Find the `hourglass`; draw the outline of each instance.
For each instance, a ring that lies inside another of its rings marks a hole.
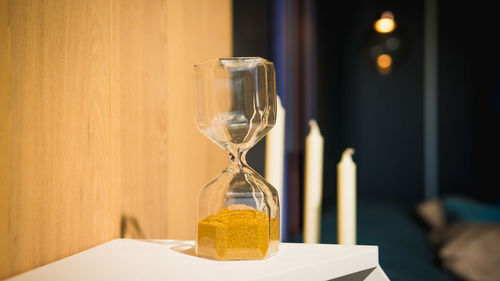
[[[275,124],[276,110],[275,72],[273,63],[261,58],[251,58],[244,57],[215,59],[194,66],[196,82],[197,106],[197,126],[203,134],[229,153],[230,163],[219,175],[202,188],[198,196],[196,255],[217,260],[264,259],[278,252],[279,242],[279,227],[280,209],[277,191],[260,175],[247,165],[245,158],[247,151],[266,135]]]

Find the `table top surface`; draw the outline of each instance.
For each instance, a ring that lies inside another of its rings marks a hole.
[[[378,246],[353,246],[321,244],[281,243],[278,254],[264,260],[236,261],[215,261],[195,256],[193,241],[165,240],[146,240],[117,239],[14,277],[8,280],[14,281],[29,280],[175,280],[326,280],[377,267],[378,263]]]

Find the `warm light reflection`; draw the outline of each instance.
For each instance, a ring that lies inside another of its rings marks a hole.
[[[387,33],[392,32],[395,28],[395,23],[393,14],[389,11],[385,11],[382,15],[380,19],[375,22],[374,27],[377,32],[382,33]]]
[[[390,55],[386,54],[382,54],[377,57],[377,64],[379,68],[385,69],[390,67],[392,63],[392,59]]]

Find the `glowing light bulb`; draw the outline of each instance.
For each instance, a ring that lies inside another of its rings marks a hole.
[[[387,11],[382,14],[381,18],[376,21],[374,25],[375,30],[380,33],[388,33],[392,32],[395,28],[395,23],[393,14],[389,11]]]
[[[392,58],[390,55],[386,54],[382,54],[378,56],[376,61],[379,68],[386,69],[390,67],[391,67],[392,63]]]

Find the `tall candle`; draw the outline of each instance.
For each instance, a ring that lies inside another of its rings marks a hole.
[[[284,146],[285,138],[285,120],[286,112],[282,105],[280,98],[278,96],[277,101],[277,111],[276,122],[273,128],[266,137],[266,153],[265,172],[266,180],[278,191],[279,201],[281,207],[280,222],[280,237],[283,237],[283,216],[285,203],[283,199],[284,165],[284,154],[285,150]]]
[[[352,155],[354,154],[354,149],[348,148],[343,152],[341,160],[337,165],[338,189],[338,243],[352,245],[356,244],[356,165],[352,159]]]
[[[315,120],[309,120],[310,131],[306,139],[305,164],[305,178],[304,227],[303,231],[304,235],[304,243],[320,243],[320,238],[321,206],[322,194],[323,159],[323,150],[324,140],[321,134],[318,126]]]

